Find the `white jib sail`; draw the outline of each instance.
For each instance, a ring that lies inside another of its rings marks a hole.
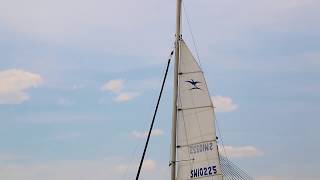
[[[177,122],[177,159],[176,163],[177,171],[177,180],[199,179],[204,180],[223,180],[221,170],[216,139],[215,122],[214,108],[209,94],[203,72],[185,43],[181,40],[180,45],[179,77],[177,104],[178,102],[177,111],[178,115]]]

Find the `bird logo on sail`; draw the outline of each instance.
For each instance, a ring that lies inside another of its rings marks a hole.
[[[194,79],[190,79],[192,80],[184,81],[189,83],[193,86],[190,90],[198,89],[200,90],[202,89],[198,87],[197,84],[201,83],[201,82],[193,80]]]

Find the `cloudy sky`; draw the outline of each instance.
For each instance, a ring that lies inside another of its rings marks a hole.
[[[157,97],[167,58],[173,46],[175,21],[175,0],[112,1],[108,0],[0,0],[0,180],[103,180],[107,179],[120,180],[133,179]],[[212,98],[217,108],[217,119],[228,156],[237,164],[259,180],[320,180],[320,156],[319,123],[320,101],[320,0],[185,0],[184,4],[191,29],[184,19],[183,28],[184,38],[194,52],[198,52],[200,61],[205,73]],[[158,116],[143,172],[142,179],[162,180],[168,178],[172,91],[172,75],[170,75]],[[193,45],[190,28],[195,38],[197,46]]]

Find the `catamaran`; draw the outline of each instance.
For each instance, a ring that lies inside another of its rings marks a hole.
[[[219,155],[218,138],[216,134],[216,129],[214,107],[210,97],[206,81],[202,70],[198,63],[183,39],[181,33],[181,14],[182,0],[177,0],[176,25],[176,29],[174,55],[174,78],[172,122],[171,157],[170,163],[171,173],[171,180],[191,180],[195,179],[206,180],[249,180],[253,179],[246,173],[229,161],[227,157]],[[169,59],[160,94],[153,119],[148,136],[136,178],[138,180],[145,155],[158,108],[171,59]]]

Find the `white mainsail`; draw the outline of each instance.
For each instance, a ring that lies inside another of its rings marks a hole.
[[[216,139],[215,122],[214,108],[210,97],[202,70],[183,40],[179,41],[180,51],[180,55],[178,77],[177,117],[177,157],[176,161],[177,173],[177,180],[197,179],[208,180],[223,180],[221,169]]]

